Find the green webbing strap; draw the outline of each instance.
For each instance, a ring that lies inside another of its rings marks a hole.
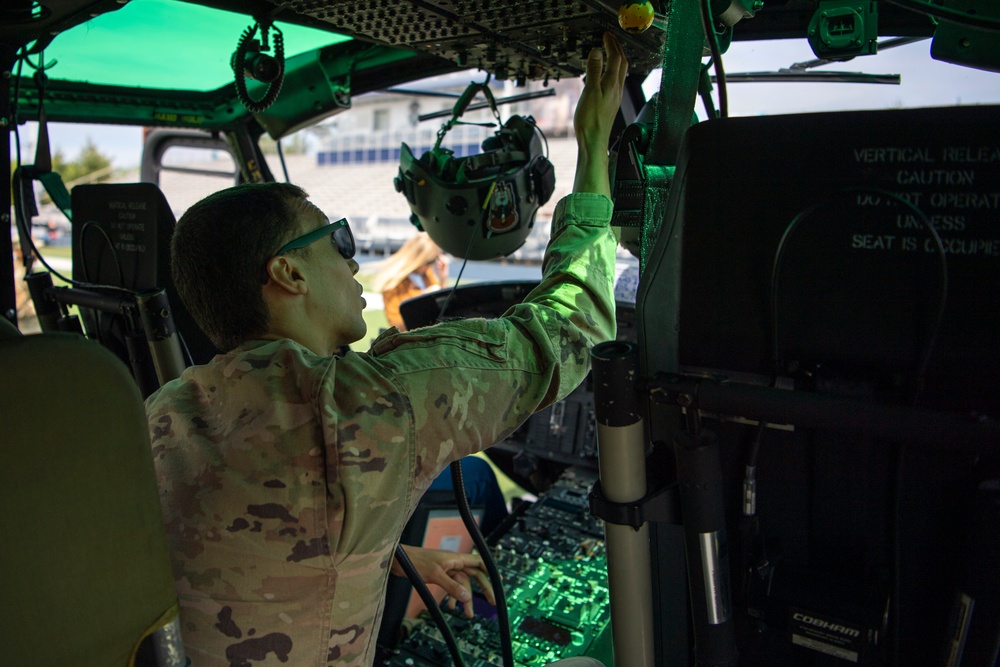
[[[439,147],[444,137],[451,128],[459,122],[460,117],[464,114],[474,97],[480,92],[484,95],[495,118],[498,125],[501,125],[497,104],[489,86],[489,78],[483,83],[472,82],[457,100],[453,107],[452,117],[442,125],[437,135],[437,140],[434,146],[435,152]],[[478,125],[484,125],[481,123],[474,123]]]
[[[45,190],[53,202],[64,214],[72,222],[71,201],[70,194],[66,188],[61,177],[58,173],[51,171],[48,171],[35,174],[35,179],[42,183]]]
[[[664,217],[668,193],[682,142],[686,131],[691,125],[701,72],[701,61],[705,39],[699,0],[675,0],[668,5],[660,88],[655,104],[651,141],[644,157],[647,196],[643,199],[642,226],[640,240],[640,272],[644,271],[650,253],[660,232],[660,226]]]
[[[464,174],[475,173],[482,169],[489,167],[503,166],[510,163],[519,164],[526,163],[530,157],[530,152],[505,147],[505,149],[500,151],[491,151],[470,156],[466,159],[466,163],[463,167]]]
[[[55,205],[71,220],[71,198],[59,174],[52,171],[51,155],[49,137],[47,129],[47,119],[44,109],[44,92],[47,79],[43,70],[38,70],[34,76],[39,95],[38,130],[38,137],[34,165],[26,171],[30,177],[41,182],[44,188]]]
[[[705,39],[699,0],[676,0],[668,5],[659,95],[656,102],[652,138],[645,159],[645,164],[666,165],[675,165],[685,132],[690,125],[697,94],[701,70],[701,61]]]

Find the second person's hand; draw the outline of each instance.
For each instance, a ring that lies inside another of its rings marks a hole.
[[[463,607],[466,617],[473,618],[472,594],[472,579],[476,581],[490,604],[496,604],[491,584],[482,558],[477,554],[459,554],[447,551],[402,545],[417,572],[425,583],[438,585],[450,596],[449,607],[455,609],[457,600],[463,602]],[[405,576],[404,571],[393,558],[391,571],[394,575]]]

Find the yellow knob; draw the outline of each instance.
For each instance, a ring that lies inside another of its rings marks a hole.
[[[644,32],[652,25],[654,17],[654,9],[652,3],[648,0],[644,2],[621,3],[618,12],[618,20],[621,27],[626,31],[633,34],[638,34]]]

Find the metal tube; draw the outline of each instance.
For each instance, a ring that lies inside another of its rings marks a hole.
[[[157,667],[183,667],[188,664],[184,648],[179,615],[170,622],[153,632],[153,647]]]
[[[719,443],[713,434],[703,433],[697,437],[681,432],[675,436],[675,449],[681,497],[681,511],[687,549],[688,577],[694,629],[697,665],[707,666],[736,665],[738,656],[729,582],[730,577],[723,497],[724,480],[721,469]]]
[[[946,446],[950,451],[975,453],[995,450],[1000,440],[1000,421],[987,418],[971,419],[967,416],[929,409],[887,404],[802,391],[795,391],[706,379],[669,376],[654,383],[651,396],[657,401],[659,396],[697,396],[697,407],[705,412],[760,420],[773,424],[791,424],[803,428],[817,428],[845,432],[862,432],[874,437],[897,439],[913,445]],[[672,397],[669,402],[677,403]]]
[[[606,498],[612,502],[625,503],[638,501],[646,495],[645,454],[645,432],[637,390],[638,370],[638,347],[632,343],[607,342],[594,347],[591,353],[592,359],[601,484]],[[616,667],[654,667],[651,567],[648,524],[644,524],[637,530],[629,526],[605,523],[612,632]]]
[[[46,290],[46,295],[57,302],[66,305],[75,305],[114,314],[119,313],[124,313],[133,308],[135,304],[133,295],[125,293],[110,295],[86,289],[62,287],[54,287]]]
[[[12,191],[5,187],[0,194],[0,222],[0,228],[4,231],[0,235],[0,315],[17,324],[17,312],[13,246],[12,238],[10,233],[12,222],[9,214],[12,209]],[[10,155],[12,130],[14,126],[13,107],[19,100],[12,99],[10,87],[13,77],[9,76],[16,61],[17,48],[11,44],[5,44],[0,49],[0,67],[8,76],[0,78],[0,144],[6,148],[5,154]],[[0,182],[7,184],[11,183],[11,162],[7,161],[0,166]]]
[[[185,367],[184,359],[169,303],[164,289],[140,293],[137,297],[141,320],[160,386],[180,376]]]
[[[53,287],[51,276],[49,272],[34,272],[25,277],[38,321],[42,332],[55,332],[60,331],[58,323],[61,314],[58,304],[46,296],[46,290]]]
[[[133,309],[125,313],[127,333],[123,336],[128,357],[128,362],[141,395],[144,400],[160,387],[158,379],[149,367],[150,358],[144,337],[141,331],[136,312]]]

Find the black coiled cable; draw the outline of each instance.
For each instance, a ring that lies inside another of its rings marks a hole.
[[[268,84],[268,89],[260,100],[253,100],[249,95],[246,84],[245,62],[248,48],[258,29],[258,24],[244,30],[240,38],[234,55],[233,66],[235,74],[235,83],[237,95],[243,105],[252,113],[260,113],[272,105],[279,95],[284,77],[284,58],[283,35],[279,28],[272,26],[274,31],[274,57],[279,66],[279,73],[276,79]],[[266,42],[266,26],[261,32]]]

